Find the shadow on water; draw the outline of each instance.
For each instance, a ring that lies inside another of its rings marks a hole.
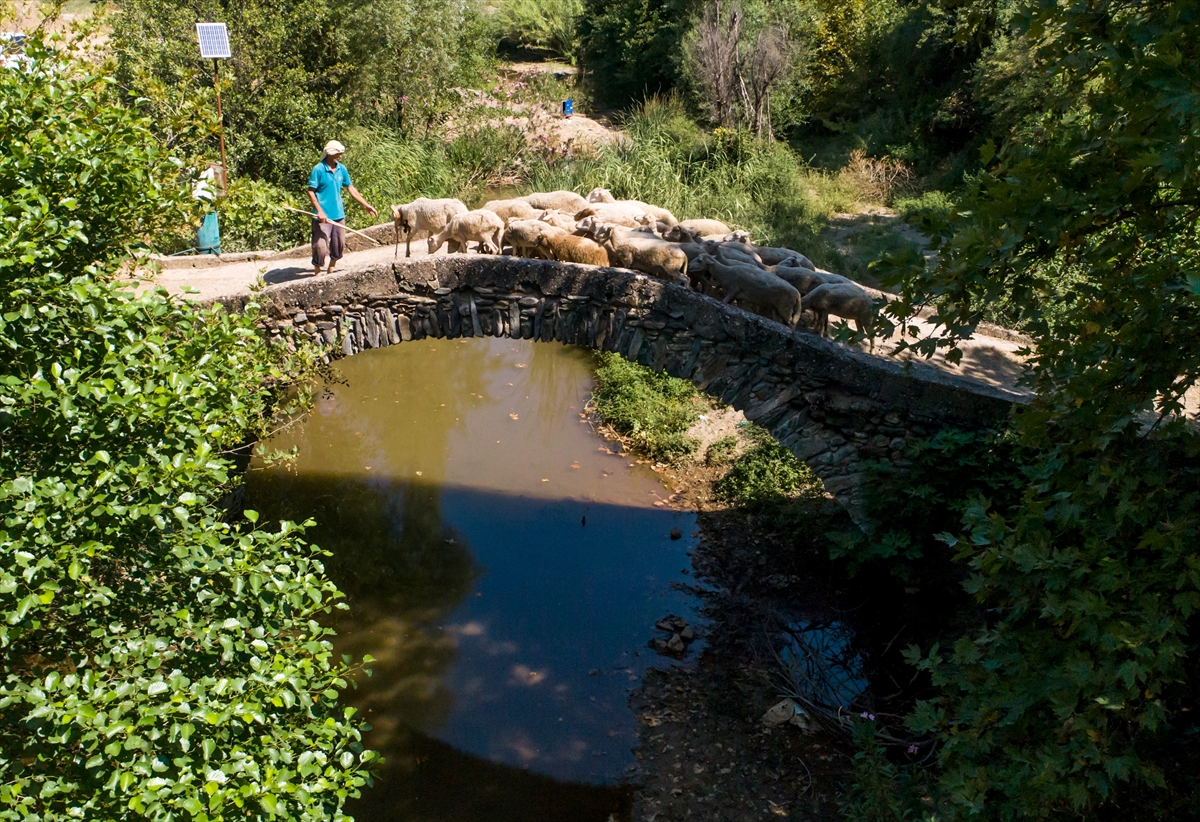
[[[694,539],[670,540],[672,527],[690,536],[696,526],[694,514],[654,505],[663,488],[652,475],[612,454],[578,417],[589,388],[588,360],[578,352],[546,346],[520,348],[505,341],[471,348],[455,345],[423,362],[415,345],[404,355],[358,356],[341,365],[348,384],[334,387],[304,424],[272,445],[301,447],[295,466],[251,471],[247,502],[266,519],[316,520],[307,537],[333,554],[325,562],[332,580],[346,593],[349,610],[335,612],[336,652],[377,659],[346,695],[372,726],[365,742],[387,758],[376,784],[347,810],[363,819],[530,820],[628,818],[632,794],[621,778],[632,769],[639,721],[627,701],[648,667],[668,663],[647,649],[656,621],[670,612],[692,617],[693,597],[680,585]]]
[[[562,782],[510,766],[493,763],[479,757],[467,755],[440,741],[412,732],[395,748],[382,751],[387,760],[381,779],[347,810],[359,820],[421,822],[465,822],[472,820],[495,822],[604,822],[629,819],[632,805],[632,788],[627,786],[596,786]]]

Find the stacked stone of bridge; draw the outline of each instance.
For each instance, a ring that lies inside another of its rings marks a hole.
[[[945,427],[976,429],[999,424],[1018,395],[921,364],[908,366],[766,320],[683,288],[627,271],[506,257],[453,255],[363,267],[334,276],[303,280],[266,289],[263,328],[273,341],[292,347],[303,337],[326,346],[333,358],[422,339],[497,336],[567,344],[620,353],[623,357],[692,381],[697,387],[744,412],[813,469],[829,491],[861,525],[870,526],[863,518],[864,464],[870,460],[903,464],[905,442]],[[241,308],[245,299],[225,299],[229,308]]]

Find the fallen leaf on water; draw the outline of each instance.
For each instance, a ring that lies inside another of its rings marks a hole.
[[[417,471],[415,472],[416,476],[422,476],[422,472],[421,471]]]
[[[509,415],[510,419],[514,420],[518,420],[519,418],[518,414],[516,413],[510,413]]]
[[[547,478],[542,478],[541,481],[542,482],[544,483],[549,482],[549,479]]]
[[[528,366],[527,365],[523,363],[519,363],[514,367],[521,368],[525,368]]]

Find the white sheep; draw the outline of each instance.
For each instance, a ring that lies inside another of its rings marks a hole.
[[[392,217],[395,233],[395,251],[394,256],[398,256],[400,230],[404,229],[406,236],[406,257],[411,257],[411,239],[414,232],[424,231],[431,235],[441,231],[449,222],[453,216],[467,212],[467,207],[459,200],[450,198],[442,199],[431,199],[420,197],[408,204],[391,204]]]
[[[575,213],[587,207],[588,201],[583,197],[575,192],[564,190],[559,190],[551,192],[537,192],[518,198],[526,202],[533,207],[539,209],[556,209],[571,214]]]
[[[737,241],[732,241],[727,239],[720,244],[721,249],[727,253],[732,253],[752,260],[754,265],[761,267],[765,267],[765,263],[758,254],[754,246],[748,243]]]
[[[736,230],[729,233],[722,238],[722,241],[727,242],[738,242],[747,244],[751,244],[751,236],[749,232],[744,230]]]
[[[725,265],[710,255],[700,255],[692,266],[708,275],[720,288],[724,295],[724,303],[730,303],[736,300],[752,311],[766,317],[775,319],[790,327],[796,327],[802,312],[802,303],[800,294],[794,287],[769,272],[750,265]]]
[[[581,224],[589,218],[594,218],[590,223],[594,225],[607,224],[616,225],[628,228],[638,228],[642,226],[640,219],[646,214],[642,209],[621,204],[614,203],[594,204],[576,213],[574,217]]]
[[[526,257],[538,257],[537,242],[541,237],[566,234],[565,230],[539,220],[507,220],[503,236],[503,241],[512,247],[514,255]]]
[[[587,195],[587,202],[594,204],[625,204],[633,206],[672,226],[678,222],[672,213],[664,208],[636,200],[616,200],[611,191],[605,188],[595,188]]]
[[[470,241],[476,242],[481,253],[492,251],[499,253],[504,227],[503,221],[493,211],[481,209],[456,215],[442,231],[428,239],[428,252],[433,255],[444,243],[450,243],[449,252],[466,252]]]
[[[522,199],[503,199],[488,201],[482,206],[482,210],[488,210],[499,216],[502,221],[510,219],[532,220],[536,219],[540,211]]]
[[[607,250],[611,265],[640,271],[682,285],[688,285],[688,259],[685,253],[674,244],[656,238],[641,236],[634,232],[617,226],[605,225],[596,229],[596,241]]]
[[[793,258],[797,261],[797,266],[815,270],[815,265],[804,255],[790,249],[784,248],[764,246],[755,246],[754,249],[765,265],[771,266],[783,263],[787,260]]]
[[[700,236],[709,235],[726,235],[730,233],[730,228],[722,222],[718,220],[708,219],[690,219],[681,221],[677,224],[683,228]]]
[[[772,269],[776,275],[790,283],[799,290],[802,295],[806,294],[821,285],[828,284],[847,283],[854,284],[851,280],[840,275],[821,270],[814,270],[801,265],[790,265],[786,260]]]
[[[839,283],[838,282],[820,284],[802,298],[802,306],[803,310],[812,310],[815,314],[815,328],[823,337],[827,334],[828,318],[830,314],[854,321],[857,330],[862,333],[869,333],[873,327],[875,316],[874,302],[870,294],[856,284],[849,282]],[[875,339],[871,339],[871,348],[873,349]]]
[[[559,209],[549,209],[542,212],[537,219],[541,221],[573,233],[577,228],[577,223],[573,216],[575,211],[567,213]]]

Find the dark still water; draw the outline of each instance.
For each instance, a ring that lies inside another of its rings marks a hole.
[[[686,582],[695,516],[661,504],[670,493],[652,472],[616,454],[580,417],[591,388],[591,355],[573,348],[501,339],[427,340],[361,354],[336,364],[341,378],[302,424],[276,438],[270,447],[300,449],[293,466],[251,471],[248,503],[267,519],[317,519],[309,538],[334,554],[326,565],[351,607],[336,617],[338,652],[378,659],[347,697],[373,725],[366,742],[388,760],[376,785],[351,810],[360,820],[603,820],[628,814],[629,790],[619,782],[632,766],[638,720],[627,706],[627,696],[648,666],[668,663],[647,648],[656,621],[670,612],[691,618],[691,597],[676,584]],[[685,537],[670,541],[672,527]]]

